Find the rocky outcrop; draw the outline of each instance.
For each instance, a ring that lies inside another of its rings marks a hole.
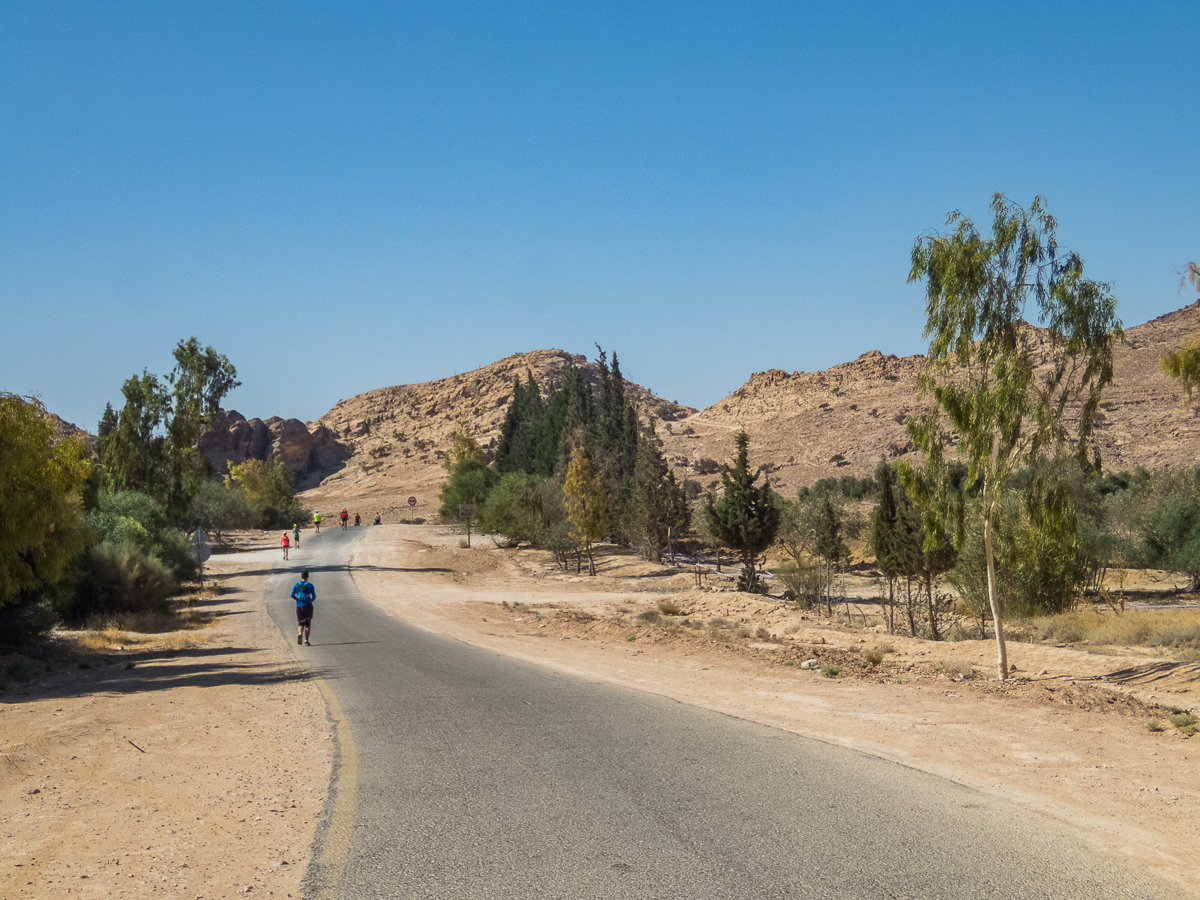
[[[257,418],[247,419],[235,410],[222,410],[212,428],[201,438],[200,447],[220,473],[227,473],[229,464],[239,464],[249,459],[276,458],[300,478],[334,471],[347,457],[347,453],[329,430],[318,424],[311,426],[297,419],[270,418],[265,421]]]

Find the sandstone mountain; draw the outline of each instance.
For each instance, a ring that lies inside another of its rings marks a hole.
[[[572,364],[594,381],[596,368],[584,358],[555,349],[516,354],[476,370],[433,382],[382,388],[342,401],[313,424],[273,418],[263,422],[229,412],[205,442],[215,463],[274,452],[296,472],[308,505],[327,511],[345,505],[369,518],[377,511],[389,519],[408,514],[407,497],[417,497],[416,515],[432,514],[444,476],[440,463],[458,421],[470,426],[484,448],[494,449],[515,379],[531,374],[545,394],[558,386]],[[906,417],[921,408],[915,385],[924,358],[887,356],[873,350],[852,361],[816,373],[769,371],[755,374],[728,397],[699,412],[664,401],[646,389],[627,381],[628,390],[641,415],[655,414],[666,453],[678,477],[698,480],[704,488],[719,482],[708,461],[725,462],[733,455],[733,433],[744,427],[750,435],[752,461],[766,470],[775,489],[787,496],[825,475],[869,476],[881,459],[897,459],[913,453],[903,425]],[[1200,418],[1184,402],[1181,389],[1159,368],[1160,355],[1200,336],[1199,302],[1127,330],[1126,341],[1115,352],[1115,381],[1105,393],[1096,433],[1107,471],[1200,463]]]

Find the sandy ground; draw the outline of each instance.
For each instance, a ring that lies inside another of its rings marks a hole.
[[[193,647],[125,648],[102,654],[90,669],[65,668],[41,676],[27,686],[10,683],[0,697],[0,898],[123,897],[214,898],[248,896],[297,897],[330,778],[333,748],[323,700],[264,611],[260,577],[228,574],[219,579],[222,593],[200,603],[217,617],[218,624],[197,634]],[[264,554],[246,554],[242,560],[209,564],[216,573],[261,566]]]
[[[1104,656],[1041,645],[1009,644],[1020,677],[1005,687],[987,677],[995,649],[990,642],[929,643],[862,630],[850,633],[826,627],[821,619],[760,597],[694,586],[694,576],[605,551],[597,578],[561,573],[544,553],[500,549],[485,539],[464,550],[457,533],[432,525],[372,527],[353,556],[355,579],[369,601],[424,628],[563,671],[622,684],[867,752],[949,778],[1071,824],[1097,848],[1172,878],[1191,893],[1191,865],[1200,842],[1194,815],[1198,793],[1196,747],[1172,728],[1152,734],[1144,726],[1164,702],[1189,709],[1195,688],[1196,666],[1161,675],[1144,653]],[[320,695],[263,609],[260,577],[236,573],[262,570],[277,549],[215,559],[222,592],[206,603],[218,620],[193,647],[109,651],[93,669],[56,671],[0,693],[0,897],[297,897],[328,784],[332,761],[331,730]],[[672,600],[686,615],[652,619],[661,600]],[[801,667],[809,659],[842,669],[835,679]],[[1113,686],[1102,677],[1129,668],[1148,673]],[[865,650],[883,649],[885,662],[868,669],[861,664]],[[969,662],[985,673],[957,681]]]

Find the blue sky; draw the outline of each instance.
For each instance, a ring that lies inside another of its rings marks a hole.
[[[1200,69],[1193,55],[1200,5],[1192,3],[522,3],[66,3],[1,0],[0,26],[0,390],[39,395],[51,410],[93,431],[106,402],[121,405],[120,383],[143,368],[165,375],[176,341],[193,335],[231,358],[243,383],[225,402],[249,416],[319,417],[339,400],[376,387],[446,378],[521,351],[553,347],[594,356],[596,342],[619,355],[625,375],[669,399],[702,408],[735,390],[756,370],[821,370],[873,349],[900,355],[924,352],[922,290],[906,283],[912,241],[958,207],[986,226],[988,197],[997,190],[1024,204],[1041,192],[1059,221],[1060,243],[1083,254],[1089,276],[1112,283],[1124,324],[1137,325],[1196,299],[1178,291],[1179,270],[1200,254],[1196,217]]]

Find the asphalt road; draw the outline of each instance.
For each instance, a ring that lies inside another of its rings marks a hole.
[[[950,782],[873,757],[649,694],[562,675],[418,630],[364,602],[346,568],[351,549],[367,528],[334,529],[305,540],[267,584],[268,609],[288,641],[295,642],[294,602],[287,597],[301,567],[309,567],[317,595],[312,648],[293,647],[321,679],[339,735],[339,765],[304,887],[308,898],[452,898],[602,900],[662,898],[837,898],[841,900],[931,900],[935,898],[1035,898],[1039,900],[1179,897],[1184,892],[1105,858],[1065,827]]]

